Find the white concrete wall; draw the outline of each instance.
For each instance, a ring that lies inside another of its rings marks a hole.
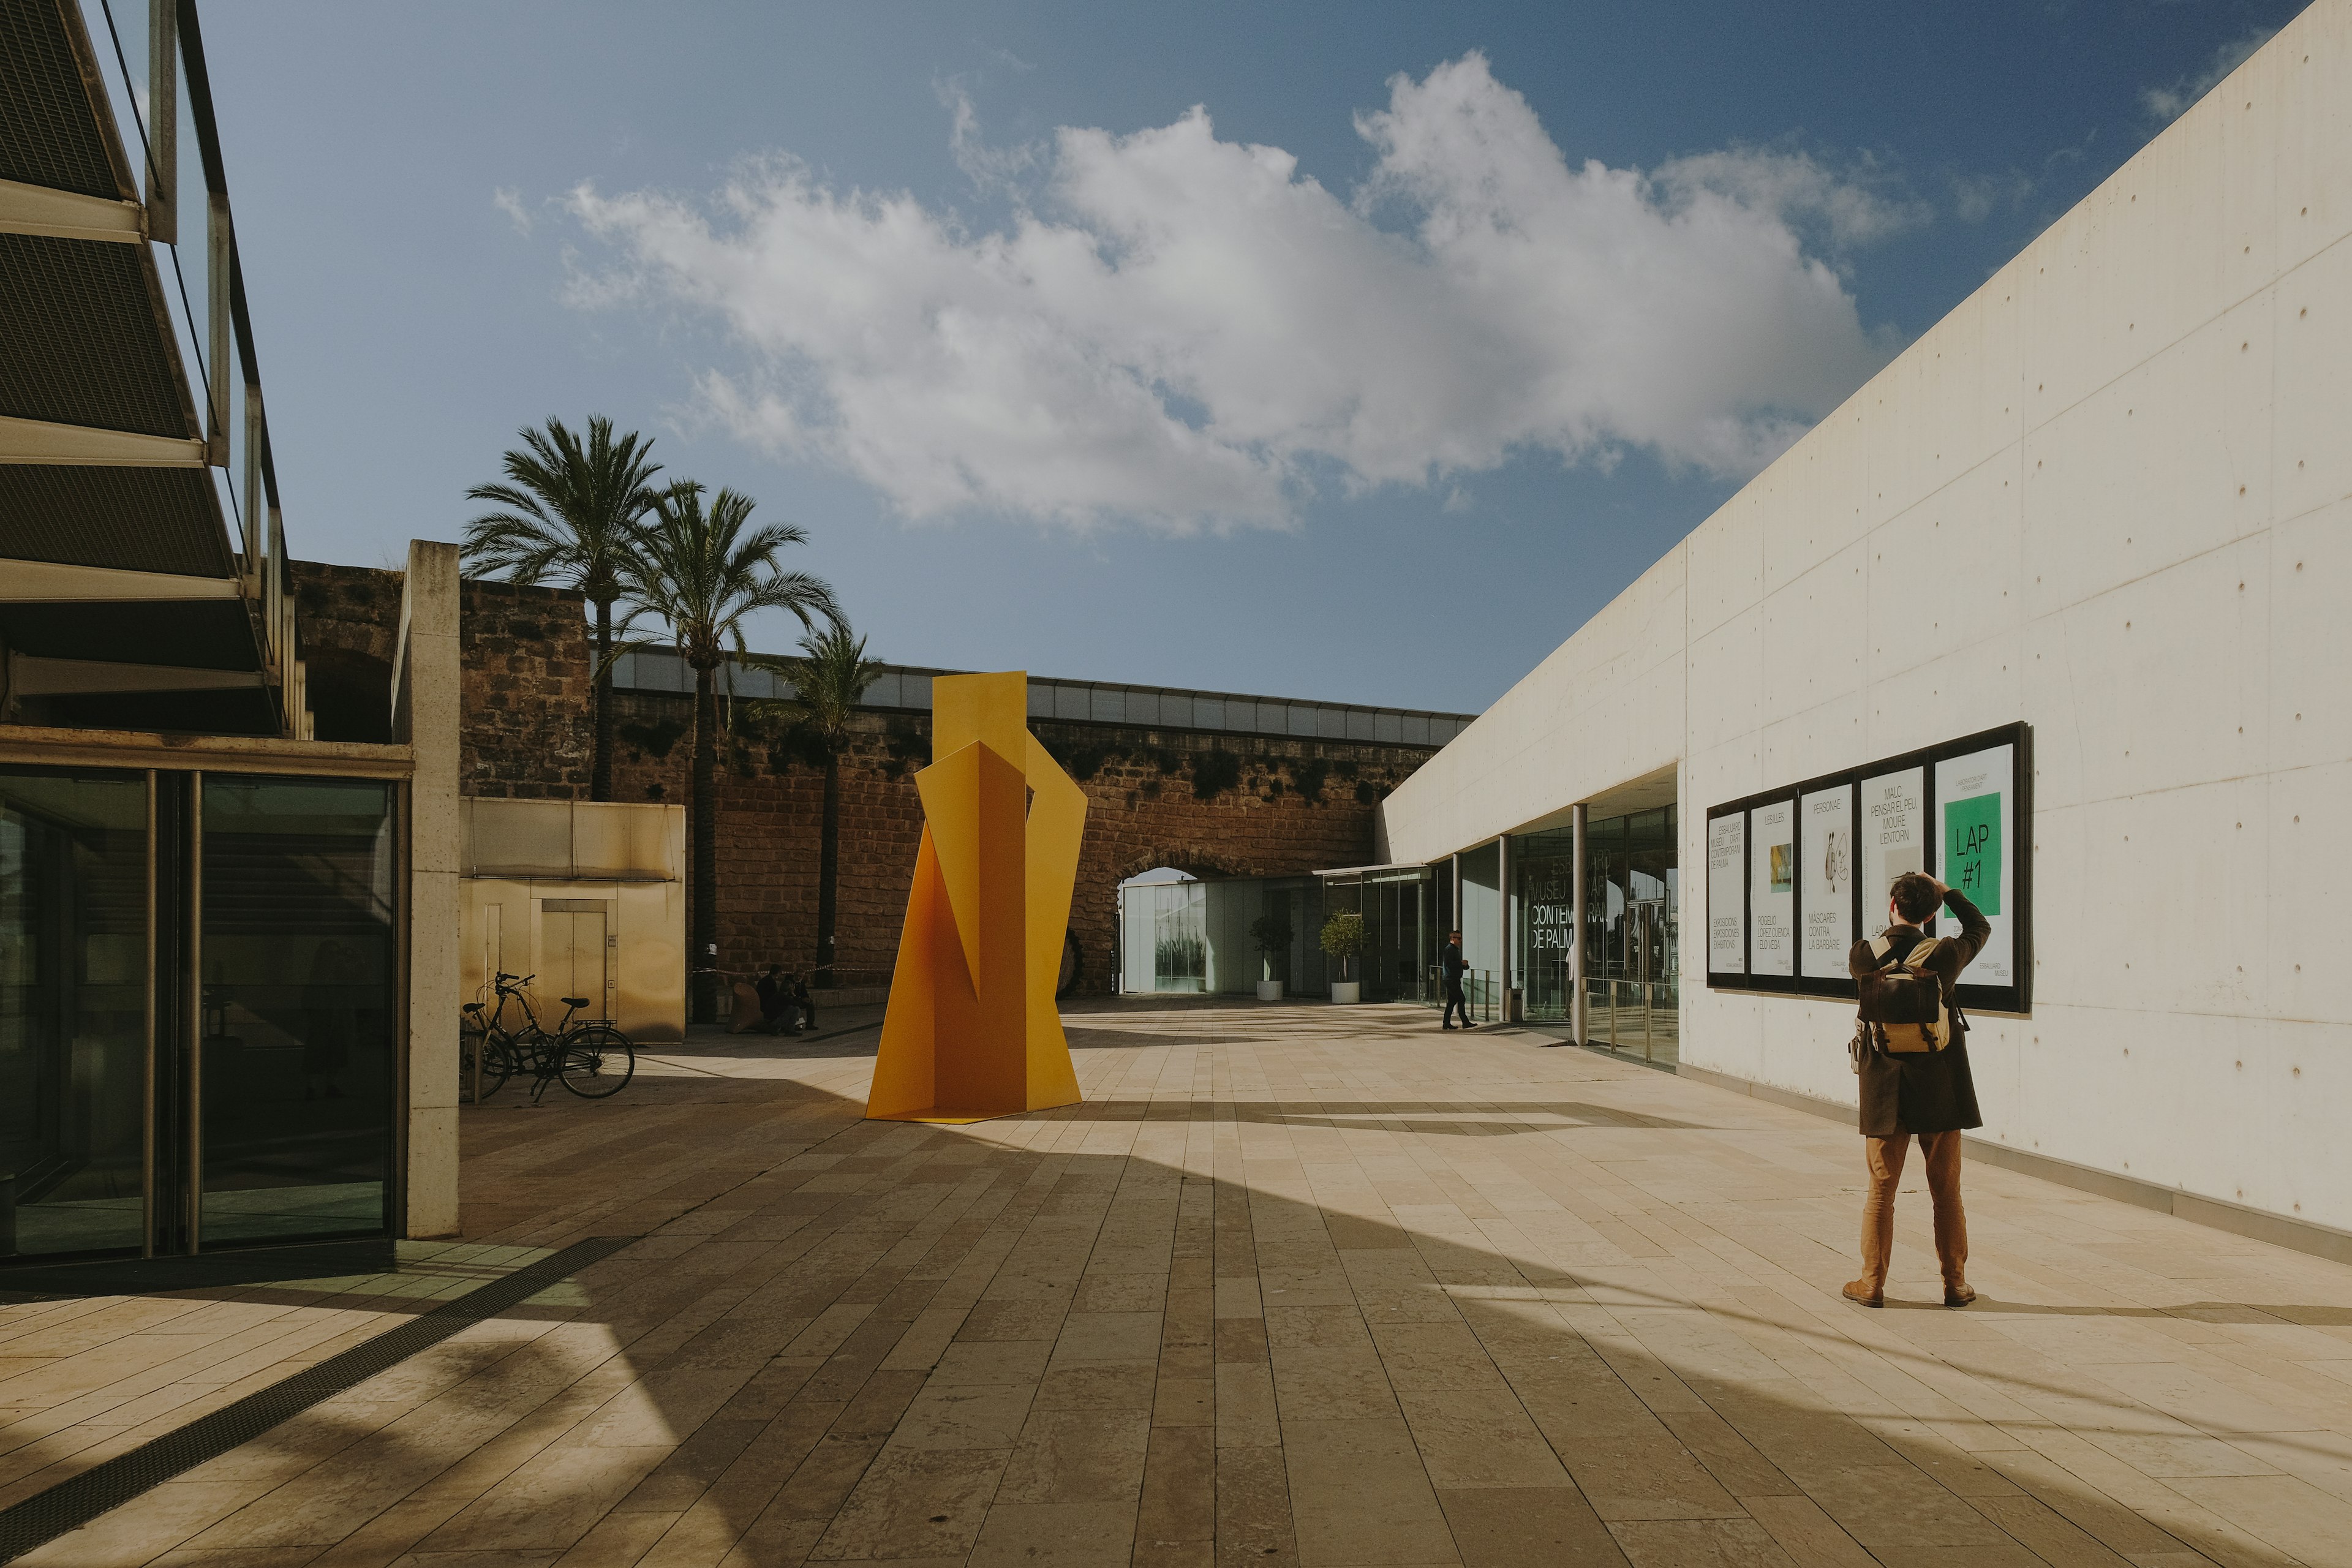
[[[2352,1226],[2352,1142],[2337,1131],[2352,1100],[2352,914],[2342,892],[2352,853],[2352,0],[2320,0],[1643,576],[1384,803],[1384,858],[1431,860],[1679,761],[1684,868],[1699,868],[1708,805],[2023,718],[2035,727],[2035,1006],[2029,1019],[1979,1018],[1970,1050],[1990,1140],[2197,1194],[2338,1226]],[[1685,880],[1683,1053],[1692,1064],[1849,1103],[1848,1006],[1706,990],[1702,884]]]

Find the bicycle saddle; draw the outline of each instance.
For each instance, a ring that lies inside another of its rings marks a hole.
[[[479,1013],[484,1011],[484,1004],[480,1002],[471,1002],[463,1005],[462,1011],[468,1013]]]
[[[577,997],[566,996],[559,999],[566,1005],[574,1008],[583,1008],[590,1005],[590,999],[583,997]]]

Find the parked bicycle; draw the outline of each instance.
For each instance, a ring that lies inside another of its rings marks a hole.
[[[592,1100],[608,1097],[627,1085],[635,1072],[635,1047],[626,1036],[608,1024],[591,1020],[572,1021],[576,1012],[591,1005],[587,997],[562,997],[567,1011],[552,1033],[540,1024],[525,990],[536,977],[498,973],[493,979],[498,1005],[486,1016],[483,1002],[465,1004],[460,1072],[471,1079],[479,1064],[479,1100],[496,1093],[510,1077],[528,1072],[535,1079],[531,1099],[536,1104],[551,1082],[559,1082],[573,1094]],[[509,998],[519,1006],[522,1020],[509,1026],[505,1020]]]

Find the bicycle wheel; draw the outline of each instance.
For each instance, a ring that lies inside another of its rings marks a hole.
[[[461,1030],[458,1067],[461,1103],[478,1103],[497,1091],[511,1070],[497,1043],[479,1029],[465,1028]],[[475,1071],[478,1056],[481,1065],[478,1096]]]
[[[635,1065],[634,1047],[625,1035],[609,1026],[591,1025],[571,1031],[562,1041],[560,1074],[564,1088],[585,1099],[607,1098],[627,1085],[633,1076]]]
[[[512,1041],[502,1036],[488,1036],[481,1040],[482,1066],[480,1099],[486,1100],[497,1093],[515,1072],[517,1065]]]

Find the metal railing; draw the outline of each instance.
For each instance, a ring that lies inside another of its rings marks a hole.
[[[1467,1012],[1474,1022],[1493,1022],[1501,1016],[1501,990],[1496,970],[1465,969],[1461,981]],[[1419,984],[1412,1000],[1430,1008],[1443,1008],[1444,994],[1443,966],[1430,965],[1422,971]]]
[[[256,631],[266,684],[278,700],[284,734],[307,740],[310,725],[280,500],[252,323],[195,0],[149,0],[150,46],[145,108],[121,50],[110,6],[103,8],[139,139],[144,178],[142,221],[145,238],[169,248],[203,382],[197,400],[205,409],[205,464],[229,476],[233,434],[242,445],[242,484],[229,479],[231,522],[238,544],[238,586]],[[180,217],[178,102],[182,70],[205,184],[205,302],[201,322],[179,270]],[[241,386],[241,406],[231,412]]]
[[[1587,981],[1587,1039],[1581,1042],[1639,1056],[1646,1061],[1679,1059],[1678,984],[1670,981],[1645,981],[1597,977]]]

